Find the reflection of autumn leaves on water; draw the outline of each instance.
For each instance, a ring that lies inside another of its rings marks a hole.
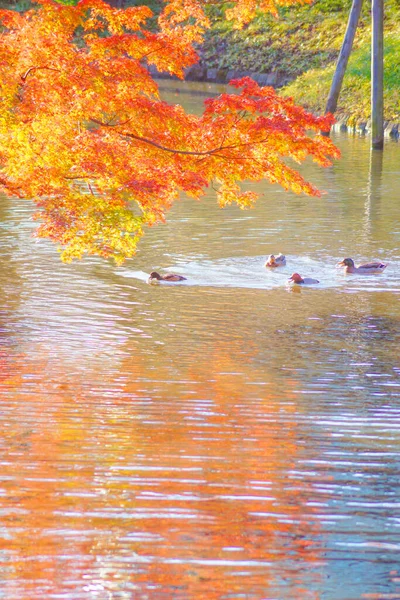
[[[313,540],[318,534],[318,524],[306,508],[307,488],[302,491],[288,480],[288,473],[294,466],[298,454],[296,394],[292,391],[296,382],[287,379],[285,390],[272,380],[268,386],[262,385],[266,378],[265,370],[257,372],[251,357],[243,353],[239,343],[233,349],[232,340],[216,346],[213,355],[198,349],[199,363],[180,375],[180,381],[171,381],[171,372],[157,370],[157,381],[169,382],[165,398],[156,382],[149,383],[154,388],[151,418],[147,412],[137,423],[138,439],[147,440],[140,463],[162,467],[162,472],[151,477],[151,493],[141,490],[141,499],[150,510],[163,512],[172,506],[176,510],[191,509],[192,518],[176,522],[168,517],[143,520],[140,525],[145,531],[162,536],[163,542],[153,545],[141,544],[137,551],[141,556],[152,556],[139,580],[173,588],[174,582],[179,584],[182,596],[219,598],[224,594],[247,591],[250,597],[259,597],[274,588],[276,578],[282,576],[284,560],[293,561],[293,585],[298,597],[317,597],[302,589],[302,577],[310,582],[313,573],[301,574],[303,567],[320,562],[319,552]],[[146,367],[137,356],[128,361],[126,367],[146,380]],[[167,421],[167,427],[157,423],[167,404],[168,414],[161,419]],[[133,393],[137,386],[131,382],[128,390]],[[193,474],[183,472],[191,467],[195,469]]]
[[[148,356],[130,355],[121,368],[121,382],[104,382],[104,389],[90,390],[85,381],[51,370],[50,358],[34,365],[42,392],[36,396],[23,381],[24,370],[31,374],[33,362],[18,364],[22,378],[14,387],[18,404],[4,450],[5,505],[10,511],[4,524],[11,535],[5,546],[11,557],[9,587],[13,591],[12,572],[24,572],[24,594],[30,589],[56,591],[85,587],[89,590],[131,590],[132,598],[142,598],[147,592],[157,597],[221,599],[225,594],[247,594],[247,598],[261,599],[277,591],[281,576],[288,580],[293,598],[319,598],[310,589],[316,576],[307,566],[320,565],[320,555],[315,540],[318,535],[318,523],[306,506],[310,489],[289,479],[299,454],[295,381],[288,379],[282,388],[272,375],[269,385],[262,384],[269,379],[239,347],[240,342],[223,341],[211,353],[198,348],[199,364],[177,370],[175,361],[154,367]],[[112,399],[103,391],[113,389]]]
[[[1,574],[1,588],[6,598],[25,598],[48,597],[47,592],[61,590],[61,581],[68,571],[68,555],[82,557],[90,548],[92,543],[84,543],[88,522],[75,523],[73,537],[68,529],[70,525],[57,517],[57,511],[64,506],[67,489],[79,486],[90,488],[92,476],[81,464],[79,470],[79,480],[75,475],[78,466],[70,464],[65,441],[80,431],[69,417],[72,412],[69,407],[74,398],[73,394],[59,394],[59,384],[51,378],[50,359],[38,345],[38,356],[14,355],[10,361],[10,376],[0,382],[0,391],[3,395],[1,406],[4,421],[7,425],[3,430],[0,457],[3,518],[2,523],[5,534],[0,543],[0,548],[7,561],[7,567]],[[79,435],[84,436],[86,432],[82,428]]]
[[[8,384],[9,382],[13,380],[12,365],[12,361],[9,353],[7,349],[0,346],[0,383],[4,384]]]

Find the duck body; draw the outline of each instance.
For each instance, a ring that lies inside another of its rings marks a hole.
[[[273,268],[286,265],[286,257],[282,254],[280,253],[276,256],[272,254],[268,257],[268,258],[265,264],[265,267],[269,267]]]
[[[303,285],[307,285],[318,284],[320,280],[318,280],[311,278],[306,277],[304,278],[300,275],[297,273],[293,273],[291,277],[290,277],[288,281],[293,283],[296,284]]]
[[[374,262],[370,262],[362,264],[356,267],[353,259],[349,258],[345,258],[337,265],[345,268],[345,273],[356,274],[374,274],[383,272],[387,265],[378,261]]]
[[[164,281],[167,282],[176,282],[186,280],[186,278],[180,275],[173,273],[169,273],[162,275],[161,275],[157,272],[151,272],[150,274],[147,282],[150,284],[159,283]]]

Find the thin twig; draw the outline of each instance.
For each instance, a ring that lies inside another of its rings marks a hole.
[[[21,78],[23,82],[25,82],[28,76],[32,71],[42,69],[54,71],[59,72],[61,72],[60,69],[44,66],[32,66],[26,71],[24,75],[21,75]]]

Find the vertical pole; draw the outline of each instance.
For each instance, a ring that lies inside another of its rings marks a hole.
[[[383,116],[383,27],[384,5],[384,0],[372,0],[371,14],[372,18],[371,60],[371,108],[372,130],[372,148],[382,150],[384,143]]]
[[[345,34],[342,45],[336,65],[335,73],[332,82],[325,110],[325,113],[335,113],[341,88],[349,57],[352,47],[361,11],[363,0],[353,0]]]
[[[371,241],[371,235],[375,228],[379,227],[380,220],[377,216],[377,214],[380,209],[380,205],[382,189],[383,157],[383,152],[376,152],[371,147],[370,154],[369,175],[368,180],[364,214],[364,225],[362,229],[364,242],[367,246]]]

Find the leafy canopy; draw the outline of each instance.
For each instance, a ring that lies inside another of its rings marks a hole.
[[[216,188],[221,207],[233,202],[244,208],[252,205],[256,198],[255,193],[241,191],[240,182],[267,179],[295,192],[318,195],[318,190],[287,164],[287,157],[299,162],[309,156],[324,167],[339,153],[329,139],[317,133],[330,127],[333,118],[312,116],[286,98],[280,98],[271,87],[262,88],[249,78],[232,82],[239,92],[207,100],[201,117],[186,113],[180,105],[169,105],[160,98],[157,85],[149,71],[150,66],[182,78],[184,69],[198,60],[192,44],[200,42],[208,22],[198,0],[169,0],[159,18],[156,32],[145,27],[152,14],[147,6],[115,9],[101,0],[80,0],[76,6],[59,4],[51,0],[40,0],[37,6],[23,14],[5,10],[0,11],[2,26],[0,51],[0,190],[8,195],[32,199],[38,207],[38,236],[50,238],[62,248],[62,260],[69,261],[90,254],[113,258],[119,264],[133,255],[145,226],[164,220],[167,211],[182,192],[194,198],[200,198],[210,184]]]

